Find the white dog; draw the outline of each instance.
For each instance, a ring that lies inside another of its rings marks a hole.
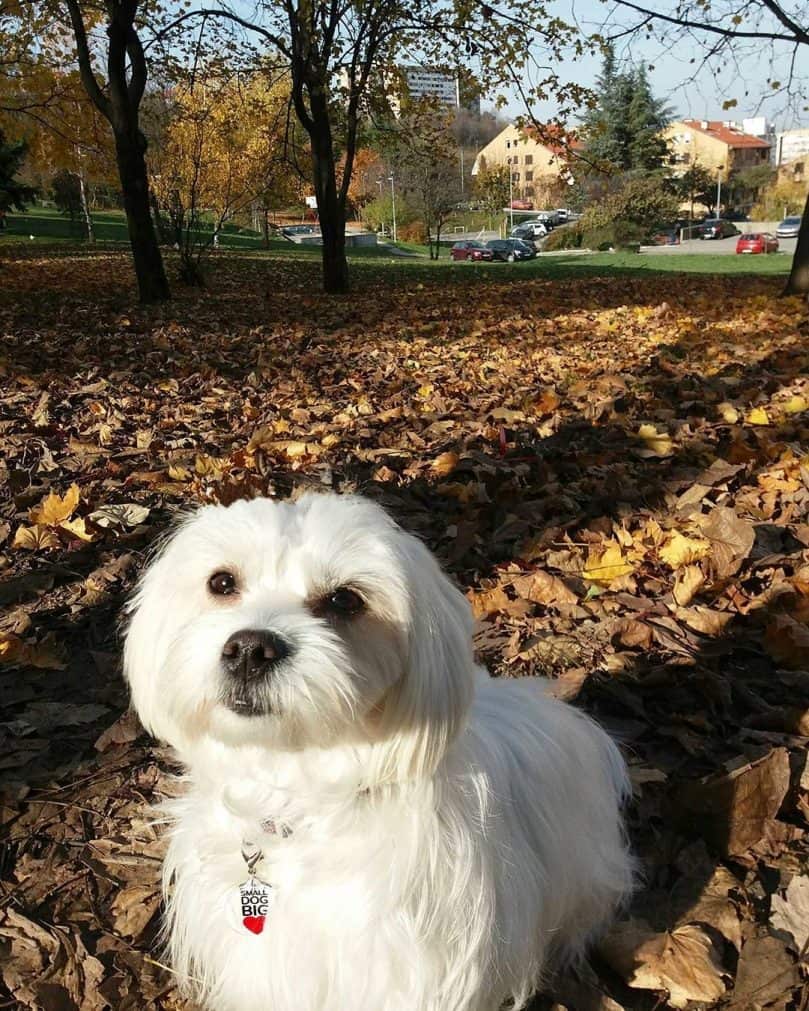
[[[172,745],[187,769],[187,792],[168,806],[172,825],[165,871],[168,943],[173,967],[197,1000],[215,1011],[494,1011],[508,998],[520,1009],[538,985],[545,966],[576,957],[628,893],[633,875],[619,813],[627,782],[624,764],[609,737],[583,714],[548,697],[536,679],[494,680],[473,662],[470,606],[422,544],[397,526],[381,508],[359,497],[308,494],[295,503],[258,500],[202,509],[177,531],[145,574],[133,604],[124,662],[135,705],[146,728]]]

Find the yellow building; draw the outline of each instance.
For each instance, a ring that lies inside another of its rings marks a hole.
[[[513,197],[528,200],[542,198],[567,178],[567,164],[563,147],[539,142],[528,127],[525,131],[511,124],[503,130],[478,153],[472,171],[473,177],[486,169],[501,165],[511,166]]]
[[[768,163],[771,145],[759,137],[744,133],[719,121],[687,119],[670,123],[664,132],[670,151],[669,164],[678,174],[687,171],[692,165],[699,165],[726,178],[729,173]]]

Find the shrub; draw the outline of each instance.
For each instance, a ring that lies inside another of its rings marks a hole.
[[[628,176],[621,180],[617,188],[585,211],[578,223],[583,233],[583,245],[592,249],[610,248],[636,250],[644,238],[677,217],[678,203],[676,196],[665,187],[662,179],[658,175],[646,176]]]
[[[416,220],[401,226],[397,227],[397,239],[403,242],[421,244],[425,244],[427,240],[427,233],[425,223],[420,220]]]
[[[558,227],[553,231],[542,241],[542,251],[549,251],[581,248],[583,244],[583,234],[578,221]]]

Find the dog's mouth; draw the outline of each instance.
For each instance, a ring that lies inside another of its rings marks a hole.
[[[245,686],[233,686],[224,695],[221,700],[223,705],[234,713],[244,716],[265,716],[271,714],[272,708],[269,700],[257,694]]]

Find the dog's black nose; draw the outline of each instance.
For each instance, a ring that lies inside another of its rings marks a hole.
[[[225,643],[222,650],[222,662],[227,673],[245,680],[258,679],[266,675],[292,652],[290,644],[277,635],[267,631],[245,629],[232,634]]]

